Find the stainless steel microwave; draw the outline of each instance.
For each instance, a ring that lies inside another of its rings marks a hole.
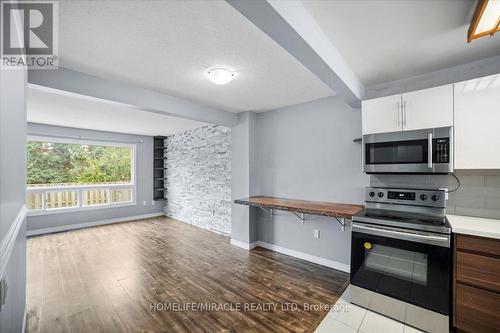
[[[441,174],[453,172],[453,127],[443,127],[418,130],[404,131],[386,133],[368,134],[363,136],[363,150],[364,172],[369,173],[417,173],[424,174],[441,173]]]

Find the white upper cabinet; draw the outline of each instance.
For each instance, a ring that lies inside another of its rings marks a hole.
[[[500,169],[500,74],[462,82],[456,83],[454,88],[455,108],[455,169]]]
[[[453,84],[433,88],[415,91],[402,94],[403,111],[403,124],[404,130],[411,130],[442,127],[449,126],[453,126]]]
[[[442,86],[369,100],[363,101],[362,106],[362,118],[363,134],[379,133],[401,131],[440,127],[453,126],[453,84]]]
[[[402,130],[401,95],[397,95],[389,96],[375,99],[362,101],[362,133],[367,134],[400,131]]]

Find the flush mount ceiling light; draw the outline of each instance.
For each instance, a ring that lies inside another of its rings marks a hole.
[[[480,0],[478,4],[468,31],[467,41],[470,43],[473,40],[485,36],[494,36],[497,31],[500,31],[500,0]]]
[[[234,79],[235,75],[235,73],[223,68],[210,68],[212,69],[208,69],[206,73],[209,80],[213,83],[217,85],[224,85],[230,82]]]

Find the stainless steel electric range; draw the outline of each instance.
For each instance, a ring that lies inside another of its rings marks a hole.
[[[351,272],[350,276],[351,302],[393,318],[428,332],[449,332],[451,269],[451,228],[446,218],[445,212],[446,204],[445,191],[437,190],[397,189],[385,188],[367,188],[365,196],[366,206],[365,210],[354,216],[352,222]]]

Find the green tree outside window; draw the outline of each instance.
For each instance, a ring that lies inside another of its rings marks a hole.
[[[66,184],[68,185],[114,183],[130,183],[131,179],[131,167],[132,149],[128,147],[107,146],[74,144],[29,141],[27,148],[28,153],[27,170],[27,183],[32,186],[49,185],[57,185]]]

